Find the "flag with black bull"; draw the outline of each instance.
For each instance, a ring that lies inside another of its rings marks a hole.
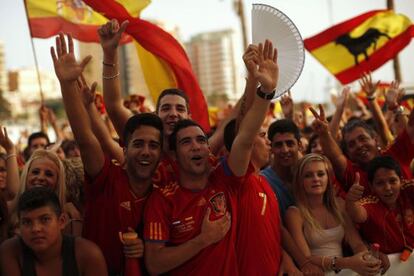
[[[358,79],[365,72],[373,71],[380,67],[389,60],[394,58],[402,49],[408,45],[414,35],[414,27],[410,19],[403,15],[390,10],[375,10],[363,14],[336,25],[304,41],[305,47],[319,62],[343,84],[346,84]]]

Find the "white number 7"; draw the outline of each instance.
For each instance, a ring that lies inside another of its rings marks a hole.
[[[263,198],[263,204],[261,212],[261,215],[264,215],[266,210],[267,200],[267,195],[264,193],[260,192],[259,195],[259,196]]]

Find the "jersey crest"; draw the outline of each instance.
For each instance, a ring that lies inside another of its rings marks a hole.
[[[227,209],[226,200],[224,192],[219,192],[212,196],[209,201],[213,207],[213,211],[214,211],[216,215],[224,215]]]

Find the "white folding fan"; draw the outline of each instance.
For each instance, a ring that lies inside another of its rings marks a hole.
[[[258,43],[263,42],[267,39],[271,40],[274,47],[276,47],[278,51],[279,81],[276,89],[275,98],[279,97],[290,89],[298,79],[302,71],[304,65],[305,55],[303,40],[297,28],[291,20],[283,13],[277,9],[271,6],[263,4],[253,4],[252,15],[252,35],[253,43],[257,45]]]

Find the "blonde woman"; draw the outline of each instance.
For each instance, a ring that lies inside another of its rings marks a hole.
[[[38,186],[43,186],[51,188],[58,196],[61,206],[64,206],[64,212],[69,216],[68,224],[66,228],[67,232],[76,236],[80,236],[82,229],[82,220],[80,212],[77,209],[72,203],[66,201],[66,195],[65,172],[64,166],[55,151],[39,149],[33,153],[28,161],[23,168],[20,179],[20,187],[17,199],[26,190]],[[17,223],[16,218],[12,218],[14,223]]]
[[[344,204],[337,201],[332,183],[333,177],[333,171],[329,160],[325,157],[319,154],[312,153],[305,156],[298,161],[293,180],[293,193],[296,203],[295,207],[291,207],[286,211],[285,221],[288,229],[291,233],[298,246],[303,249],[305,255],[315,264],[321,266],[326,273],[333,271],[338,272],[342,269],[350,269],[362,275],[376,275],[380,269],[381,262],[377,260],[371,261],[366,258],[368,253],[367,248],[362,241],[349,218],[344,211]],[[343,257],[342,250],[342,245],[343,239],[349,244],[355,254],[350,257]]]

